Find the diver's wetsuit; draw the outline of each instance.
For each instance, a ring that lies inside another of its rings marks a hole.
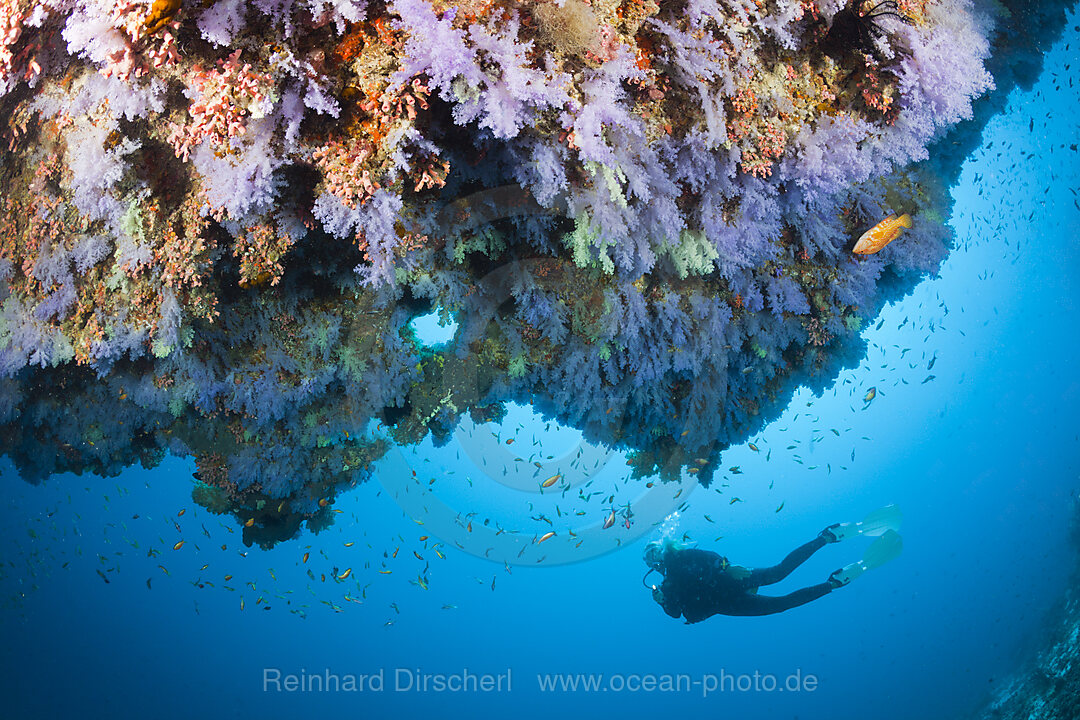
[[[747,577],[739,579],[725,569],[728,565],[726,559],[714,552],[693,548],[667,551],[665,558],[664,580],[661,586],[664,610],[672,617],[685,616],[687,623],[697,623],[715,614],[738,616],[754,616],[774,614],[808,603],[829,593],[833,588],[828,581],[801,589],[784,596],[762,596],[755,594],[756,588],[781,581],[828,541],[820,536],[790,553],[781,563],[773,567],[751,570]]]

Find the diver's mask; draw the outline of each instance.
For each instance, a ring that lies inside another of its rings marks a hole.
[[[646,545],[644,553],[644,560],[648,567],[653,570],[661,571],[663,565],[664,555],[664,550],[661,541],[652,541]]]

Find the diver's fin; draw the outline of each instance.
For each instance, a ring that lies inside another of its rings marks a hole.
[[[883,535],[890,530],[898,533],[902,520],[902,514],[898,506],[893,503],[868,514],[858,525],[860,534],[874,537]]]
[[[892,504],[870,512],[861,522],[849,523],[842,523],[831,526],[822,532],[832,535],[833,542],[838,542],[844,539],[858,535],[864,535],[873,537],[882,535],[889,530],[898,531],[902,520],[902,514],[898,506]]]
[[[860,561],[850,564],[832,573],[829,578],[829,582],[835,587],[846,585],[867,571],[881,566],[899,556],[903,548],[902,538],[895,530],[887,529],[866,551],[863,557]]]
[[[868,569],[876,568],[898,557],[903,551],[903,542],[901,536],[893,529],[886,529],[869,547],[864,554],[862,561]]]

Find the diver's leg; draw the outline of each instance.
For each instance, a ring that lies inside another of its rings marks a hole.
[[[724,610],[724,614],[736,616],[759,616],[775,614],[803,605],[819,598],[831,592],[833,587],[828,581],[817,585],[804,588],[783,596],[762,596],[748,593],[731,604]]]
[[[820,536],[794,550],[777,565],[767,568],[753,569],[743,582],[744,586],[750,588],[773,584],[781,581],[816,552],[827,544],[827,540]]]

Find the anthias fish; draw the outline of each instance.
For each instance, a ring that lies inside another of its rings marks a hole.
[[[911,216],[906,213],[898,217],[894,215],[889,216],[867,231],[860,237],[853,249],[854,254],[875,254],[898,237],[904,228],[912,228]]]

